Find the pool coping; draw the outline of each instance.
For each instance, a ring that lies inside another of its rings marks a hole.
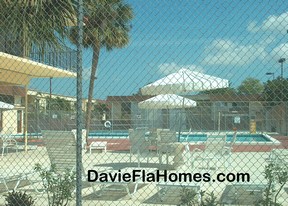
[[[262,135],[271,141],[267,142],[256,141],[246,142],[237,142],[237,141],[233,144],[238,145],[264,145],[273,146],[277,146],[281,145],[281,142],[266,133],[262,132],[251,133],[243,132],[239,132],[236,134],[249,134]],[[195,134],[200,134],[206,135],[207,133],[210,134],[228,135],[232,135],[235,133],[231,132],[219,132],[221,133],[215,132],[196,132]],[[200,145],[205,144],[206,141],[189,142],[185,141],[187,142],[181,142],[186,144],[188,143],[191,145]],[[188,132],[184,132],[183,134],[188,134]]]

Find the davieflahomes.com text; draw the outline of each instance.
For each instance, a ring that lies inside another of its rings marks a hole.
[[[122,172],[121,170],[110,172],[112,171],[103,172],[99,172],[96,170],[88,170],[88,181],[91,182],[134,182],[138,181],[147,182],[158,182],[162,181],[167,182],[208,182],[226,182],[224,181],[231,182],[250,182],[250,173],[217,173],[213,179],[211,174],[207,172],[203,173],[178,172],[169,172],[166,170],[156,170],[153,172],[148,172],[144,169],[135,169],[130,172]]]

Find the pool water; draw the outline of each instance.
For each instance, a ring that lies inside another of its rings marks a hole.
[[[236,142],[271,142],[271,140],[267,137],[261,134],[237,134],[237,137]],[[207,139],[207,135],[205,134],[192,134],[190,135],[182,135],[180,137],[180,142],[186,142],[184,141],[193,142],[197,142],[201,141],[205,142]],[[228,133],[226,141],[231,143],[233,136],[232,134],[229,135]]]
[[[89,133],[89,138],[102,138],[121,139],[127,139],[128,137],[128,132],[126,131],[109,132],[105,131],[101,131],[99,132],[95,132]],[[260,134],[237,134],[237,137],[236,142],[271,142],[271,141],[267,136]],[[180,138],[180,142],[205,142],[207,139],[207,134],[189,134],[188,136],[184,134],[181,134]],[[233,135],[234,134],[228,134],[227,137],[227,142],[228,142],[232,141]]]
[[[90,132],[89,134],[89,138],[105,138],[120,139],[124,139],[128,138],[128,134],[129,135],[127,131],[118,131],[110,132],[104,131],[101,131],[97,132]]]

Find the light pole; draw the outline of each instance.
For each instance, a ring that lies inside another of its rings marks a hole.
[[[287,60],[285,58],[281,58],[277,61],[281,64],[281,78],[283,78],[283,63]]]
[[[266,72],[266,75],[272,75],[273,81],[274,79],[274,72]]]

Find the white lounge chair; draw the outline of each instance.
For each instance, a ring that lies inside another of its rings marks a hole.
[[[226,186],[224,191],[221,196],[219,203],[222,205],[258,205],[257,203],[263,199],[263,193],[267,185],[263,184],[242,184],[236,183],[238,184],[226,185]]]
[[[66,169],[72,170],[76,168],[76,143],[74,135],[71,131],[47,131],[47,130],[41,132],[43,136],[43,140],[45,144],[47,151],[51,164],[51,165],[54,164],[58,170],[65,171],[66,171]]]
[[[108,143],[105,141],[92,141],[92,142],[89,146],[89,153],[91,154],[94,149],[100,150],[104,150],[105,154],[107,151],[107,147]],[[82,129],[82,149],[86,150],[87,146],[86,139],[87,130],[86,129]],[[76,129],[74,129],[70,131],[74,132],[73,133],[75,137],[75,141],[76,139],[76,134],[77,136],[76,131],[77,133]]]
[[[35,173],[34,171],[23,173],[12,175],[4,175],[2,171],[0,169],[0,184],[3,184],[7,192],[12,191],[17,191],[22,181],[28,181],[29,185],[31,185],[35,191],[35,192],[39,193],[43,193],[33,184],[40,181],[34,181],[35,177],[34,178]],[[10,182],[10,184],[15,183],[13,187],[14,188],[9,188],[8,184],[9,184]]]
[[[225,156],[227,161],[226,161],[228,164],[227,168],[228,167],[230,167],[231,166],[233,147],[237,139],[237,134],[236,130],[233,134],[233,136],[231,142],[225,144],[224,149],[223,155]]]
[[[71,131],[42,131],[43,137],[51,164],[55,164],[57,169],[61,171],[69,169],[75,170],[76,164],[76,144],[74,136]],[[112,189],[107,187],[113,185],[118,185],[125,189],[128,195],[132,198],[132,195],[138,190],[138,186],[141,182],[141,176],[134,182],[116,181],[112,181],[103,182],[99,181],[91,182],[90,185],[92,186],[94,193],[100,195],[106,190]],[[95,166],[90,169],[94,169],[101,173],[112,173],[119,172],[118,170],[114,170],[110,167]],[[131,172],[132,174],[133,169],[140,169],[138,168],[127,168],[122,170],[125,172]],[[131,193],[128,187],[131,183],[135,184],[133,192]],[[82,169],[83,173],[83,180],[87,180],[86,175],[84,169]],[[96,185],[100,186],[100,191],[96,191],[94,187]],[[155,169],[152,170],[155,171]]]
[[[156,169],[157,168],[146,168],[132,167],[129,167],[121,169],[121,173],[133,174],[135,171],[139,171],[138,176],[134,179],[136,180],[126,181],[112,180],[108,178],[108,180],[104,182],[99,181],[95,181],[96,184],[100,185],[100,191],[96,194],[99,196],[101,196],[105,191],[109,191],[113,190],[114,191],[125,190],[128,196],[132,199],[134,194],[137,192],[139,184],[144,183],[144,184],[148,182],[142,182],[142,176],[145,172],[145,174],[151,173],[155,173]],[[107,171],[113,176],[116,174],[114,173],[119,173],[119,170],[111,170]],[[129,187],[130,186],[133,185],[133,189],[131,193]],[[112,186],[118,186],[117,188]]]
[[[63,172],[67,171],[67,169],[71,171],[76,171],[76,143],[74,135],[72,131],[49,131],[45,130],[47,131],[42,131],[43,137],[43,138],[47,151],[51,164],[51,165],[55,165],[58,172]],[[95,169],[100,172],[108,171],[114,169],[110,167],[94,166],[90,169]],[[84,169],[83,165],[81,165],[82,169],[82,177],[83,181],[87,181],[87,175],[85,170]],[[92,187],[94,192],[96,192],[92,184],[91,185]]]

